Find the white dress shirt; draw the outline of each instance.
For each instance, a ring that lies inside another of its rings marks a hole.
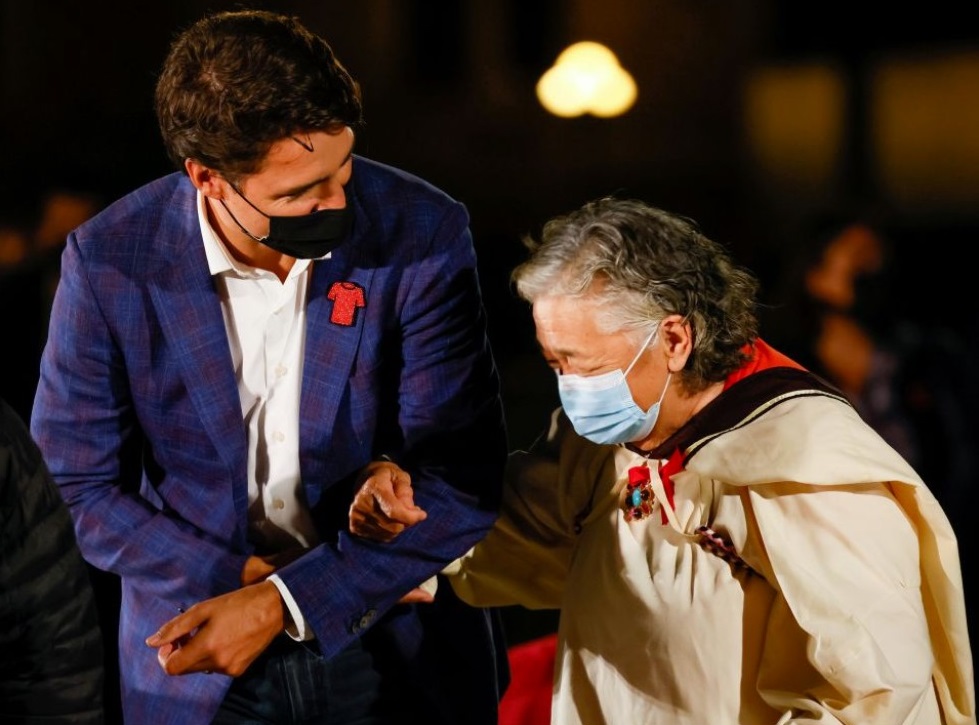
[[[309,548],[319,542],[303,493],[299,460],[299,408],[305,338],[306,298],[312,260],[298,259],[283,282],[273,273],[235,261],[209,224],[204,196],[198,192],[198,212],[208,266],[219,293],[247,433],[248,449],[248,509],[249,535],[260,553],[279,552],[298,547]],[[295,623],[287,632],[295,639],[312,639],[312,634],[285,584],[274,574],[268,578],[278,588]]]

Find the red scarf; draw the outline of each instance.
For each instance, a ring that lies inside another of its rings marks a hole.
[[[735,383],[762,370],[778,367],[786,367],[804,370],[803,366],[776,350],[760,339],[756,340],[746,348],[751,356],[749,360],[729,376],[724,382],[724,391]],[[666,495],[668,505],[674,509],[674,489],[672,477],[684,469],[684,456],[678,447],[659,468],[658,472]],[[628,472],[630,488],[648,483],[650,479],[650,472],[647,464],[630,468]],[[664,506],[661,512],[661,523],[665,525],[668,521]]]

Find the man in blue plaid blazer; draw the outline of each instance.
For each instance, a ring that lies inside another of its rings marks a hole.
[[[415,176],[354,154],[355,130],[361,120],[360,91],[325,43],[291,18],[260,11],[238,11],[205,17],[176,38],[156,86],[157,113],[168,152],[181,171],[150,182],[111,205],[68,237],[32,419],[32,431],[71,511],[82,553],[95,566],[120,576],[122,596],[118,637],[125,722],[135,725],[254,722],[495,724],[497,699],[506,682],[506,661],[491,612],[462,605],[444,585],[429,602],[417,587],[482,538],[496,519],[506,444],[497,373],[489,345],[465,206]],[[370,463],[387,455],[410,472],[421,521],[391,544],[368,543],[345,532],[352,492]]]

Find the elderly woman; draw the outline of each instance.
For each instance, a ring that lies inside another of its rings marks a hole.
[[[639,202],[606,198],[546,224],[540,244],[530,242],[531,256],[512,274],[519,294],[531,303],[541,350],[555,372],[561,401],[547,432],[530,451],[511,453],[503,514],[489,536],[445,572],[455,591],[473,605],[561,609],[552,711],[553,723],[699,725],[825,723],[908,725],[975,723],[974,686],[957,544],[943,511],[913,469],[868,426],[840,393],[758,339],[755,311],[757,281],[689,221]],[[427,525],[411,502],[409,475],[390,464],[374,465],[350,512],[353,531],[383,539]]]

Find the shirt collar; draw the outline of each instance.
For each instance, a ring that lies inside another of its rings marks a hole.
[[[204,195],[198,189],[197,194],[197,206],[199,223],[210,274],[215,276],[225,272],[232,271],[242,273],[246,270],[232,258],[223,244],[217,236],[210,224],[207,217],[207,208]]]

